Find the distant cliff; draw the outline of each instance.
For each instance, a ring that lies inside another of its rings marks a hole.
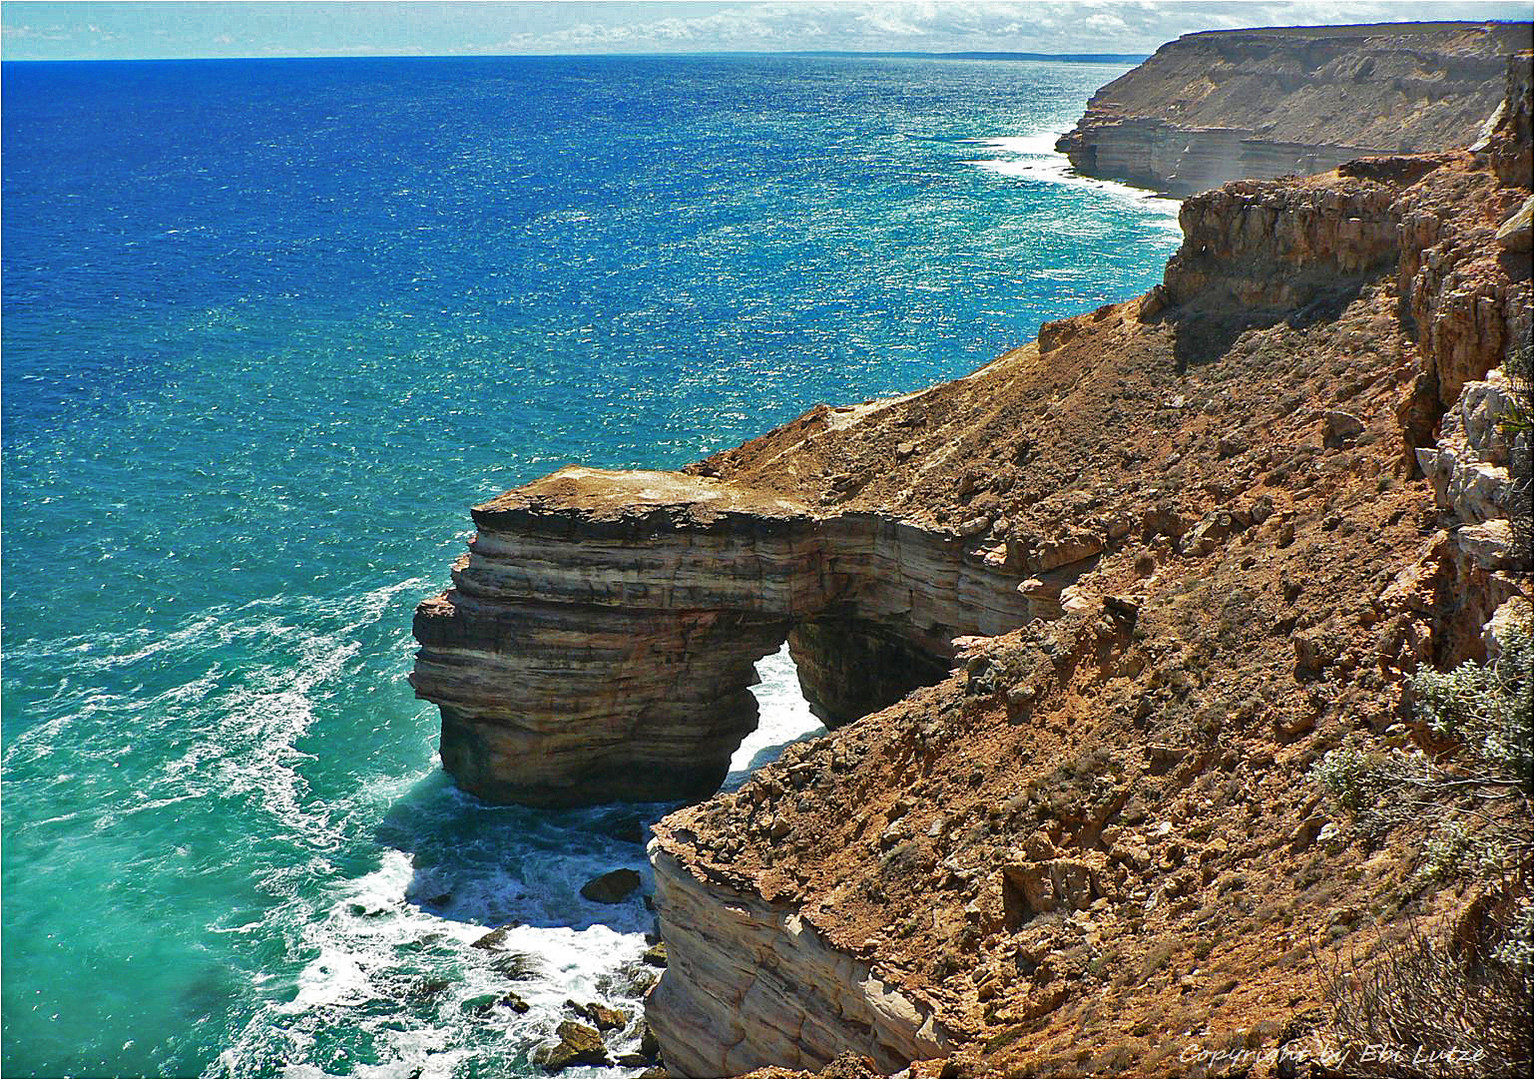
[[[1082,174],[1127,182],[1184,196],[1237,179],[1313,174],[1366,154],[1427,152],[1468,146],[1499,102],[1507,55],[1532,47],[1532,24],[1409,23],[1356,26],[1258,29],[1191,34],[1167,44],[1143,64],[1097,91],[1078,125],[1056,144]]]

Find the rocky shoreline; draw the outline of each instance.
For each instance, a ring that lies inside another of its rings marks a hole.
[[[1501,647],[1487,628],[1530,618],[1529,447],[1501,420],[1530,391],[1510,359],[1531,342],[1531,57],[1508,61],[1501,110],[1475,149],[1367,158],[1307,179],[1235,182],[1184,203],[1184,245],[1148,295],[1042,327],[1038,340],[957,381],[889,401],[825,408],[677,474],[563,470],[475,509],[479,533],[454,570],[454,588],[418,610],[416,691],[443,708],[445,768],[477,795],[542,804],[709,796],[754,712],[751,664],[788,638],[809,699],[837,730],[789,750],[741,787],[681,810],[656,825],[651,854],[668,967],[646,1010],[668,1068],[678,1075],[728,1075],[775,1067],[813,1071],[849,1053],[883,1075],[1224,1074],[1222,1054],[1283,1051],[1317,1030],[1320,994],[1310,949],[1371,951],[1401,919],[1488,910],[1487,891],[1470,878],[1425,879],[1412,825],[1357,836],[1314,779],[1317,765],[1339,748],[1447,750],[1411,713],[1414,672],[1491,660]]]

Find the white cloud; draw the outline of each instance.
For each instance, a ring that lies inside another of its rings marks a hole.
[[[1100,12],[1092,15],[1083,20],[1083,27],[1096,33],[1119,34],[1129,29],[1124,19],[1111,13]]]
[[[175,55],[226,54],[238,48],[259,54],[470,53],[602,53],[830,50],[994,51],[1146,53],[1174,37],[1201,30],[1263,25],[1387,21],[1410,19],[1529,19],[1531,8],[1518,0],[1427,0],[1413,4],[1386,0],[1319,0],[1239,2],[1235,0],[953,0],[863,0],[859,2],[747,0],[741,2],[528,4],[516,3],[265,5],[224,6],[216,4],[96,5],[63,17],[46,5],[6,0],[3,36],[15,53],[46,57],[168,55],[164,40],[176,41]]]
[[[1422,19],[1517,17],[1529,11],[1517,3],[1423,3],[1410,5],[1382,0],[1366,2],[1277,2],[1110,0],[1020,2],[969,0],[962,2],[781,3],[699,4],[697,15],[671,7],[663,14],[643,4],[581,9],[582,21],[554,30],[514,33],[484,51],[536,52],[838,49],[857,50],[1146,52],[1179,35],[1200,30],[1262,25],[1363,22]]]

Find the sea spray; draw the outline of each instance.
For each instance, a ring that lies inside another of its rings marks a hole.
[[[635,868],[649,884],[643,845],[613,836],[631,825],[645,827],[672,808],[669,803],[553,812],[490,806],[456,791],[435,772],[402,800],[378,831],[384,850],[379,870],[340,884],[324,915],[302,920],[313,958],[299,974],[293,999],[270,1004],[220,1059],[216,1074],[234,1076],[263,1071],[279,1060],[313,1060],[318,1051],[334,1056],[339,1068],[353,1053],[378,1061],[383,1074],[443,1074],[471,1064],[474,1072],[526,1073],[533,1052],[572,1014],[566,1003],[600,1002],[627,1011],[632,1023],[609,1044],[617,1051],[635,1048],[645,992],[657,972],[640,961],[655,921],[638,894],[620,905],[595,904],[580,897],[581,884],[618,865]],[[800,692],[786,646],[759,664],[760,724],[735,753],[726,787],[734,787],[794,741],[824,733]],[[356,1031],[354,1042],[334,1039],[338,1027]],[[510,993],[528,1008],[523,1013],[504,1003]],[[491,930],[504,927],[491,948],[483,944]]]

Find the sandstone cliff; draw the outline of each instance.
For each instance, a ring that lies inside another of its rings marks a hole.
[[[1082,120],[1057,144],[1080,172],[1186,196],[1236,179],[1317,173],[1364,154],[1440,151],[1470,145],[1500,99],[1499,81],[1507,55],[1531,48],[1531,24],[1424,23],[1342,27],[1307,27],[1208,32],[1188,35],[1161,47],[1148,61],[1095,93]]]
[[[839,726],[827,738],[795,746],[739,788],[668,816],[654,830],[655,902],[671,962],[646,1011],[671,1070],[715,1076],[777,1065],[812,1070],[848,1052],[886,1074],[913,1062],[914,1075],[1231,1074],[1246,1055],[1293,1042],[1319,998],[1313,949],[1370,950],[1405,916],[1457,910],[1466,880],[1424,877],[1412,828],[1355,836],[1309,775],[1337,747],[1447,749],[1405,712],[1410,675],[1487,655],[1486,627],[1530,607],[1530,442],[1503,421],[1530,390],[1510,360],[1531,338],[1530,54],[1508,65],[1508,101],[1477,150],[1363,159],[1306,180],[1238,182],[1185,203],[1185,243],[1147,296],[1042,327],[1038,340],[960,380],[901,398],[812,413],[676,475],[565,470],[476,509],[479,532],[448,593],[422,604],[417,690],[443,706],[445,765],[467,786],[495,797],[554,802],[705,792],[751,719],[750,664],[789,636],[810,698]]]
[[[442,760],[461,786],[488,799],[546,805],[698,798],[717,790],[736,746],[757,724],[753,664],[789,639],[807,696],[829,725],[862,716],[947,673],[956,636],[1001,633],[1055,607],[1017,592],[1018,579],[961,531],[916,525],[896,514],[829,512],[791,495],[770,495],[703,477],[571,468],[474,508],[478,533],[454,573],[454,588],[419,607],[414,630],[422,646],[411,680],[419,693],[442,706]]]

